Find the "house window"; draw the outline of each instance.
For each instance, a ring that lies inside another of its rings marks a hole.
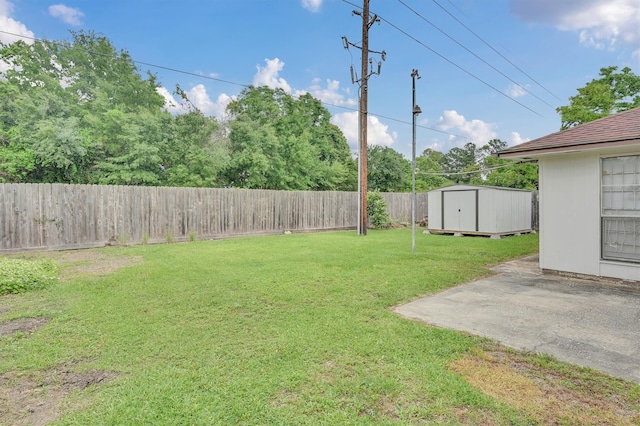
[[[621,157],[602,158],[601,204],[602,258],[606,259],[635,262],[640,262],[640,156],[621,156]]]

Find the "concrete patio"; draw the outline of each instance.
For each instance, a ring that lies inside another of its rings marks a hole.
[[[560,360],[602,371],[612,375],[640,383],[640,284],[616,281],[583,279],[543,273],[538,266],[537,255],[501,264],[493,268],[496,275],[447,290],[395,308],[398,314],[436,326],[458,330],[493,339],[508,347],[549,354]]]

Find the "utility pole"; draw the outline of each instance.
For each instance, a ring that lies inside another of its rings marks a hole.
[[[359,128],[358,157],[359,164],[358,171],[358,235],[366,235],[368,226],[367,213],[367,190],[368,186],[367,179],[367,134],[368,112],[368,80],[371,75],[380,74],[381,66],[381,62],[378,62],[377,72],[373,72],[373,60],[369,59],[368,53],[375,53],[380,54],[384,62],[386,55],[385,51],[380,52],[369,50],[368,45],[368,32],[373,23],[381,21],[376,15],[370,16],[369,11],[369,0],[363,0],[363,5],[362,12],[354,10],[353,14],[358,15],[362,17],[362,47],[358,46],[348,41],[346,37],[342,37],[345,49],[348,49],[350,45],[362,50],[361,67],[361,76],[358,80],[354,74],[353,65],[351,68],[352,83],[359,83],[359,114],[358,118]]]
[[[359,200],[360,210],[359,225],[360,235],[367,235],[368,222],[367,207],[367,192],[368,184],[367,180],[368,164],[367,142],[368,92],[368,74],[368,31],[370,27],[369,18],[369,0],[363,0],[362,27],[362,44],[361,67],[362,84],[361,85],[359,107],[359,128],[360,132],[359,137],[359,172],[360,176],[359,183]]]
[[[416,117],[422,112],[420,108],[416,103],[415,83],[416,79],[420,79],[417,69],[413,69],[411,73],[412,81],[412,201],[411,205],[412,215],[412,253],[415,253],[415,237],[416,215],[416,182],[415,178],[416,172]]]

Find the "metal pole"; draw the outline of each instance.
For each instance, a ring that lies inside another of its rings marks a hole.
[[[362,155],[361,144],[361,133],[360,129],[361,125],[360,116],[360,101],[359,104],[358,129],[359,138],[358,143],[357,155],[358,167],[358,192],[357,190],[358,197],[358,208],[357,231],[357,235],[361,235],[361,228],[362,224],[361,217],[361,207],[362,209],[361,200],[361,159]],[[360,87],[359,86],[358,93],[360,99]]]
[[[416,216],[416,189],[415,185],[416,163],[416,116],[421,112],[419,107],[416,104],[415,84],[416,76],[419,80],[418,70],[414,68],[411,74],[412,80],[412,201],[411,205],[412,215],[412,253],[415,253],[415,238]]]

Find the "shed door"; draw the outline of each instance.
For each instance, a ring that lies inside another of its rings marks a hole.
[[[443,229],[455,231],[477,231],[477,190],[467,190],[465,191],[443,191],[442,209]]]

